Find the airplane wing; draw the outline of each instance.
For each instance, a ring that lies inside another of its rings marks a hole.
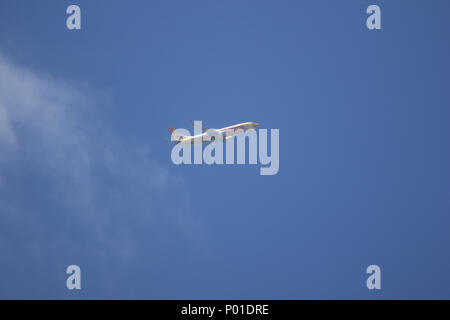
[[[231,139],[229,138],[233,138],[233,136],[230,136],[226,137],[221,133],[215,129],[212,129],[205,127],[202,126],[201,129],[202,129],[202,133],[207,133],[206,136],[205,135],[204,141],[209,141],[213,143],[215,142],[215,137],[210,134],[208,134],[207,131],[209,130],[213,132],[214,132],[215,135],[220,136],[219,141],[225,141]],[[201,128],[194,122],[195,121],[189,120],[192,125],[198,128]]]
[[[210,129],[206,127],[201,127],[202,131],[203,134],[205,132]],[[198,125],[197,126],[193,120],[189,120],[192,125],[196,127],[200,128]]]
[[[209,142],[214,143],[217,141],[225,141],[231,139],[229,138],[233,138],[233,136],[228,136],[227,138],[224,134],[224,132],[219,132],[218,130],[214,129],[208,129],[208,131],[205,131],[205,134],[204,141],[211,141]]]

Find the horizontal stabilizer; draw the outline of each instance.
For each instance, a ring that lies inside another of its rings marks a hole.
[[[179,135],[172,136],[174,135],[175,128],[174,130],[174,128],[169,126],[168,128],[171,134],[171,139],[174,144],[177,144],[181,142],[181,141],[184,137],[185,136]]]

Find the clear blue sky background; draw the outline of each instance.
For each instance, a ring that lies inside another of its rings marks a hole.
[[[321,298],[450,298],[450,127],[450,36],[450,1],[264,1],[203,1],[26,1],[0,0],[0,56],[9,71],[1,76],[0,103],[3,113],[0,146],[0,298],[290,299]],[[280,172],[274,176],[259,176],[259,166],[174,166],[170,159],[171,146],[167,126],[190,128],[188,119],[202,120],[208,127],[220,127],[246,121],[260,122],[262,128],[280,128]],[[82,291],[67,291],[65,268],[72,263],[82,267]],[[82,31],[68,31],[65,25],[67,5],[78,4],[82,11]],[[377,3],[382,9],[382,30],[370,32],[366,27],[366,7]],[[375,263],[382,269],[382,290],[376,292],[366,289],[366,268]]]

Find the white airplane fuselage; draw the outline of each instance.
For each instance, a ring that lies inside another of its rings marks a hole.
[[[246,122],[219,129],[210,129],[205,132],[201,134],[190,136],[183,136],[179,137],[178,142],[180,144],[198,144],[206,142],[214,142],[217,135],[219,140],[225,141],[240,133],[250,129],[254,129],[260,125],[252,122]]]

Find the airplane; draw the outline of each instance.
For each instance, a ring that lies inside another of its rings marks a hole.
[[[212,132],[221,137],[219,141],[225,141],[230,139],[234,136],[242,132],[252,129],[254,129],[260,125],[257,123],[251,122],[247,122],[234,125],[226,127],[219,129],[211,129],[200,126],[197,125],[194,121],[190,120],[192,125],[202,129],[202,133],[197,135],[191,136],[184,136],[180,135],[173,138],[175,144],[197,144],[207,142],[215,142],[215,136],[210,133]],[[172,136],[175,130],[175,128],[168,126],[169,130]]]

